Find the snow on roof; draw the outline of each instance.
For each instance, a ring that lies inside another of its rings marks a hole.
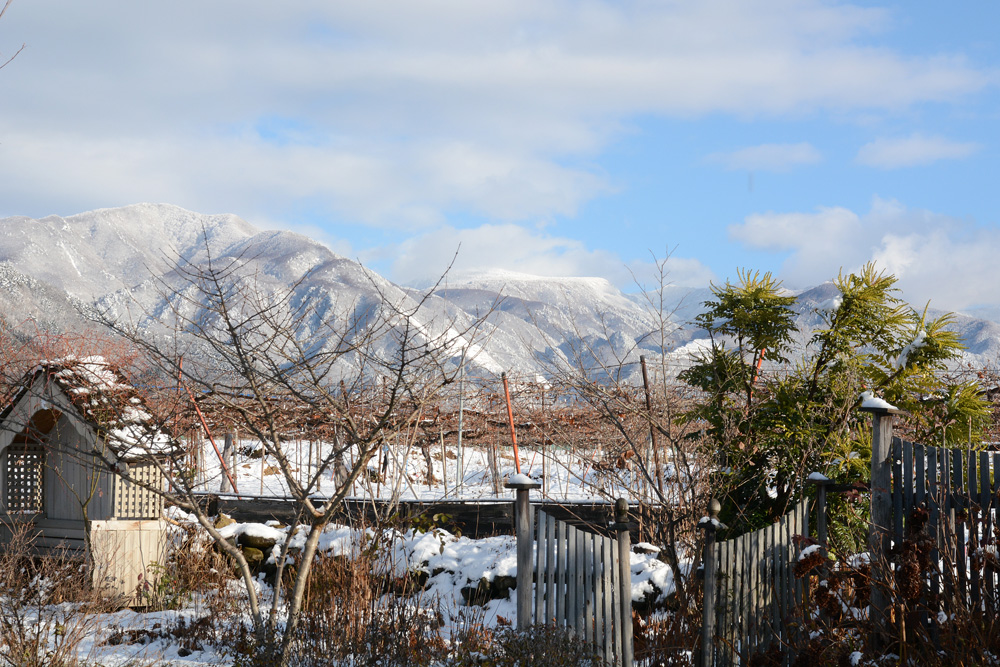
[[[35,379],[42,376],[60,386],[83,418],[98,430],[120,460],[134,460],[169,454],[176,448],[176,441],[156,421],[135,388],[120,371],[104,358],[99,356],[80,357],[68,356],[56,359],[42,361],[26,375],[22,392],[15,397],[14,402],[29,390]]]

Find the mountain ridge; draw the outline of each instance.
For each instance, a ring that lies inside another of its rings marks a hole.
[[[79,311],[94,308],[118,317],[144,318],[149,327],[167,327],[173,309],[180,304],[195,315],[195,304],[175,298],[180,294],[192,295],[183,270],[197,270],[211,262],[217,267],[232,266],[247,286],[270,296],[291,288],[294,301],[310,306],[311,320],[302,322],[302,336],[321,330],[323,323],[387,299],[405,313],[424,303],[414,322],[426,336],[452,336],[488,313],[481,341],[459,340],[458,348],[479,351],[469,362],[487,375],[507,371],[551,376],[574,366],[611,367],[636,360],[642,353],[657,359],[666,340],[672,363],[681,364],[687,349],[699,350],[702,333],[690,324],[712,293],[708,290],[663,286],[663,312],[658,312],[660,293],[625,294],[603,278],[583,277],[552,278],[504,271],[446,277],[435,292],[397,285],[308,237],[290,231],[262,230],[232,214],[205,215],[168,204],[142,204],[36,219],[19,216],[0,219],[0,316],[14,324],[30,318],[47,327],[70,329],[90,325]],[[956,328],[968,341],[967,361],[983,365],[1000,357],[1000,323],[956,313]],[[815,323],[814,308],[837,288],[828,282],[798,292],[800,321]]]

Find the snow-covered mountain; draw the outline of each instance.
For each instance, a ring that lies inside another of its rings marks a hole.
[[[308,314],[295,326],[304,339],[317,334],[326,324],[373,311],[378,304],[388,302],[413,315],[409,322],[424,335],[454,338],[456,359],[465,349],[471,372],[489,376],[500,373],[550,375],[571,367],[621,369],[635,378],[640,354],[657,360],[662,349],[674,350],[666,358],[668,367],[681,368],[692,351],[701,347],[698,330],[690,325],[710,291],[668,287],[660,293],[626,295],[601,278],[557,278],[501,273],[446,280],[434,294],[397,285],[305,236],[285,231],[262,231],[233,215],[202,215],[164,204],[139,204],[63,217],[0,219],[0,317],[15,325],[30,321],[44,329],[76,330],[91,325],[80,312],[97,310],[141,323],[152,332],[170,333],[174,307],[189,317],[203,315],[197,292],[184,275],[184,267],[231,266],[243,285],[268,298],[293,287],[290,303],[305,306]],[[968,316],[959,316],[957,326],[968,342],[970,363],[992,362],[1000,355],[1000,324]],[[812,307],[828,298],[832,285],[826,284],[801,293],[799,305],[804,324],[813,316]],[[483,315],[487,319],[474,338],[458,334]],[[391,352],[392,337],[385,337],[386,352]]]

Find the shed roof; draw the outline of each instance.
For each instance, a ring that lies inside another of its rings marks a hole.
[[[41,363],[25,374],[19,390],[0,414],[0,423],[6,421],[16,405],[40,385],[54,384],[60,388],[84,422],[101,436],[118,459],[131,461],[169,455],[178,450],[178,444],[165,428],[157,422],[140,394],[121,372],[103,357],[79,357],[71,356]]]

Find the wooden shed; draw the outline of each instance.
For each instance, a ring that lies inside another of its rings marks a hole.
[[[0,414],[0,547],[11,539],[12,530],[19,526],[32,532],[34,548],[41,554],[60,552],[87,559],[94,587],[129,603],[138,602],[137,586],[155,576],[151,563],[165,563],[167,524],[162,520],[163,498],[152,489],[163,489],[162,467],[176,445],[164,430],[156,426],[142,399],[124,377],[101,358],[70,358],[40,365],[26,375],[17,394]],[[120,474],[125,471],[140,484],[127,482]]]

